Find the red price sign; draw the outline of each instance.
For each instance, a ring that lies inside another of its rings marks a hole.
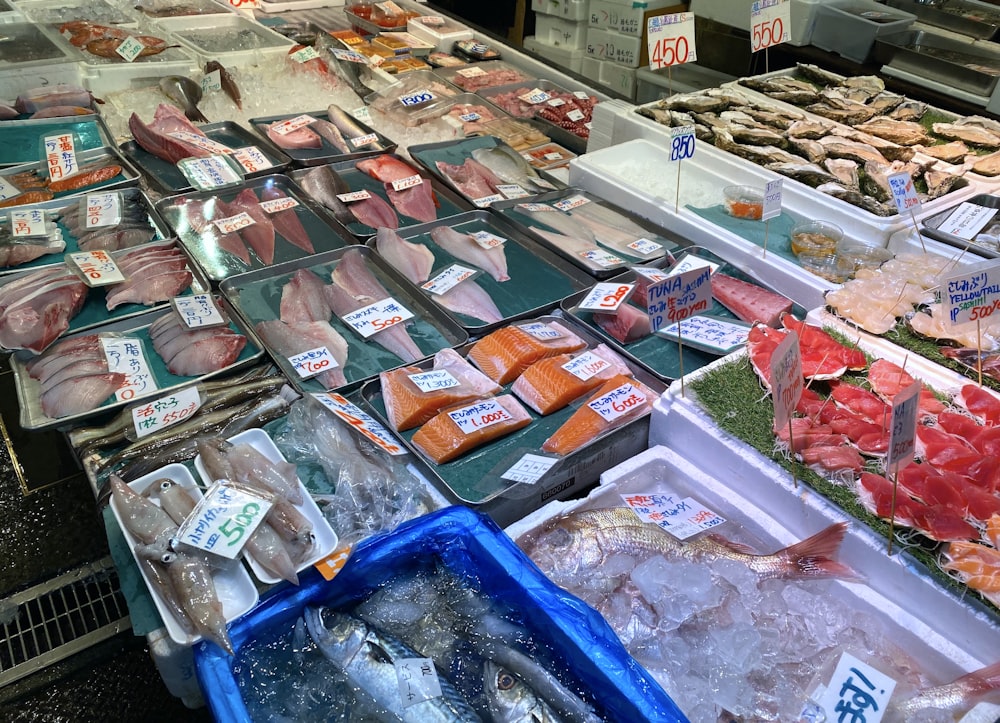
[[[651,71],[697,60],[695,41],[694,13],[677,13],[649,18],[647,26],[647,45]]]

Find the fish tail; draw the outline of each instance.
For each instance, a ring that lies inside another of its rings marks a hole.
[[[968,674],[963,677],[974,683],[983,694],[1000,689],[1000,660],[986,667]]]
[[[817,533],[776,553],[783,561],[782,577],[789,579],[810,579],[836,577],[851,580],[861,580],[860,576],[848,566],[835,559],[847,529],[847,522],[840,522],[831,525]]]

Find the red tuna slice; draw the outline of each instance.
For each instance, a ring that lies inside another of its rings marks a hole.
[[[990,493],[1000,492],[1000,456],[985,455],[970,466],[966,471],[965,476],[971,483]]]
[[[282,134],[275,130],[275,126],[279,125],[278,123],[266,124],[266,133],[268,138],[279,147],[283,149],[317,149],[322,147],[322,140],[319,135],[312,130],[307,126],[299,128],[287,133]]]
[[[979,535],[976,529],[965,520],[962,515],[948,508],[939,505],[935,506],[914,505],[910,511],[913,522],[912,526],[920,531],[931,539],[943,542],[978,539]]]
[[[429,183],[425,181],[417,185],[396,191],[390,182],[385,184],[385,189],[388,199],[398,213],[423,222],[436,221],[437,213],[434,195]]]
[[[916,380],[900,366],[890,361],[883,359],[874,360],[868,370],[868,380],[873,391],[885,400],[890,403],[894,396],[905,389]]]
[[[780,322],[782,315],[792,310],[793,302],[785,297],[753,284],[716,272],[712,277],[712,293],[715,298],[741,320],[751,323],[760,322],[775,328]]]
[[[1000,455],[1000,427],[981,427],[969,440],[973,447],[982,454],[995,456]]]
[[[395,180],[400,180],[415,175],[419,175],[416,170],[401,160],[389,154],[383,154],[372,158],[365,159],[356,163],[355,167],[360,171],[372,177],[385,183],[390,183]]]
[[[649,335],[651,331],[650,321],[647,314],[626,303],[619,307],[616,313],[593,313],[593,320],[599,327],[618,341],[625,344],[635,341]]]
[[[837,472],[847,470],[859,472],[863,469],[863,459],[856,450],[848,446],[812,446],[802,451],[802,462],[811,467],[818,467],[831,472]]]
[[[289,208],[270,215],[270,217],[275,229],[285,240],[309,254],[316,253],[313,244],[307,232],[299,219],[295,208]],[[288,198],[287,194],[275,187],[269,185],[262,188],[261,197],[262,201],[269,201]]]
[[[873,431],[859,436],[854,442],[859,451],[864,454],[870,456],[881,456],[886,454],[889,447],[890,437],[888,432],[884,431],[873,432]]]
[[[859,500],[865,508],[881,519],[889,519],[894,516],[897,523],[906,526],[913,526],[912,511],[919,504],[914,501],[902,490],[897,490],[896,494],[895,507],[893,516],[893,484],[882,476],[867,472],[861,474],[857,490]]]
[[[847,435],[850,440],[856,444],[863,439],[868,440],[869,446],[882,446],[875,441],[879,438],[888,436],[888,430],[861,417],[848,410],[841,408],[834,408],[829,414],[825,409],[820,417],[822,422],[829,424],[834,433]]]
[[[796,331],[799,335],[803,369],[803,374],[806,378],[829,379],[840,377],[847,369],[864,369],[867,365],[867,360],[861,350],[849,348],[839,343],[830,335],[818,327],[809,325],[787,313],[782,319],[783,326],[787,329]]]
[[[980,453],[967,447],[967,446],[954,443],[930,444],[925,447],[924,460],[938,470],[965,474],[971,466],[981,458]]]
[[[958,485],[962,483],[953,477],[940,474],[925,464],[912,464],[899,471],[897,478],[901,488],[905,489],[907,493],[928,505],[942,505],[964,514],[966,507],[965,500]]]
[[[770,328],[763,324],[755,324],[748,334],[747,346],[751,364],[765,388],[770,389],[770,370],[771,358],[776,348],[786,338],[784,333]]]
[[[918,409],[922,418],[934,417],[942,412],[947,408],[945,404],[935,396],[933,392],[925,388],[920,391],[918,403]]]
[[[130,117],[128,123],[129,129],[138,145],[148,152],[170,163],[174,163],[187,157],[208,157],[211,152],[198,146],[187,143],[170,135],[175,132],[184,132],[205,136],[203,132],[189,121],[180,110],[169,104],[160,104],[155,111],[153,121],[147,125],[134,112]]]
[[[834,434],[828,425],[818,424],[806,417],[795,417],[790,420],[792,448],[795,453],[812,446],[835,446],[848,443],[845,435]],[[789,440],[789,428],[787,425],[777,430],[776,435],[779,440],[787,444]]]
[[[937,425],[944,431],[955,436],[960,437],[970,442],[983,428],[975,419],[964,414],[947,411],[942,411],[937,416]]]
[[[960,394],[961,403],[974,415],[990,425],[1000,425],[1000,401],[992,394],[975,385],[969,384],[962,387]]]
[[[836,402],[873,423],[886,427],[890,424],[891,414],[891,407],[874,394],[857,386],[844,382],[838,382],[831,385],[832,389],[831,395]]]
[[[818,418],[822,411],[829,402],[812,389],[804,387],[795,411],[802,415],[813,418]]]
[[[239,233],[244,242],[248,245],[265,265],[273,265],[275,246],[275,227],[268,215],[261,207],[253,189],[247,188],[238,194],[229,205],[230,209],[236,213],[245,212],[253,219],[254,224],[240,229]]]
[[[969,517],[980,522],[987,522],[993,515],[1000,514],[1000,497],[981,488],[964,478],[960,489]]]

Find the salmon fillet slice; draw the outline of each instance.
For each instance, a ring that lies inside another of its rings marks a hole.
[[[617,375],[631,376],[631,370],[620,357],[605,345],[601,344],[593,349],[576,355],[562,354],[535,362],[514,382],[510,390],[526,404],[540,414],[545,415],[558,411],[574,400],[598,387],[609,379]]]
[[[568,328],[556,322],[536,323],[524,325],[512,325],[493,332],[476,343],[469,351],[468,358],[489,377],[500,384],[510,383],[535,362],[548,357],[580,350],[586,347],[586,343]]]
[[[532,421],[530,415],[512,395],[507,394],[477,402],[467,406],[441,411],[417,431],[412,438],[412,443],[436,463],[441,464],[452,460],[481,445],[525,427]]]

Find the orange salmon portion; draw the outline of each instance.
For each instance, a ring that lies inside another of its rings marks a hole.
[[[946,561],[943,565],[944,569],[958,573],[960,578],[970,587],[984,593],[991,594],[1000,593],[1000,551],[980,544],[970,542],[956,541],[949,544],[944,556]]]
[[[412,441],[420,450],[438,464],[450,461],[481,445],[525,427],[532,421],[530,415],[513,396],[508,394],[478,402],[474,404],[442,411],[423,426],[414,434]]]
[[[542,450],[562,455],[567,455],[585,446],[601,435],[649,412],[657,395],[638,381],[623,375],[617,375],[605,383],[542,445]]]
[[[491,333],[475,344],[469,351],[468,358],[489,377],[500,384],[510,383],[525,371],[531,364],[548,357],[577,351],[586,347],[586,343],[577,335],[557,322],[548,322],[544,324],[534,323],[525,326],[537,329],[538,337],[516,325],[505,327]]]
[[[631,371],[619,356],[602,344],[592,350],[576,355],[562,354],[535,362],[514,382],[510,390],[527,405],[542,415],[550,414],[561,409],[577,398],[597,388],[607,380],[619,374],[631,377]]]

